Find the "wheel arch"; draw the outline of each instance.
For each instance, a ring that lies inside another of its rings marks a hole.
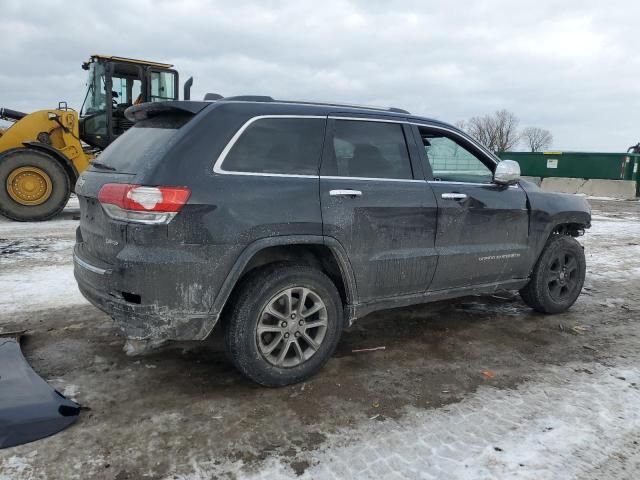
[[[591,217],[590,213],[581,211],[571,211],[567,212],[561,212],[551,217],[547,230],[545,241],[553,234],[557,233],[564,234],[568,234],[572,236],[579,236],[585,230],[591,227]]]
[[[330,277],[336,286],[343,300],[345,317],[345,326],[350,325],[355,319],[355,305],[357,301],[357,293],[354,275],[346,253],[341,245],[334,239],[321,236],[306,235],[272,237],[258,240],[248,245],[241,253],[228,274],[214,302],[211,312],[213,318],[219,318],[229,299],[232,295],[236,287],[246,275],[257,268],[273,263],[285,261],[317,267]]]
[[[579,236],[587,229],[591,227],[591,216],[590,212],[584,211],[566,211],[546,216],[534,230],[534,236],[530,258],[529,274],[532,271],[542,252],[545,246],[552,236],[556,234],[569,235],[575,237]]]

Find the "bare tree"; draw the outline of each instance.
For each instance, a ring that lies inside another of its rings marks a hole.
[[[455,127],[463,131],[467,131],[467,121],[463,120],[459,120],[454,123],[454,125]]]
[[[494,152],[506,151],[512,149],[518,144],[520,137],[517,128],[519,121],[515,114],[504,109],[496,111],[493,115],[477,116],[473,117],[467,121],[460,121],[455,125],[464,130],[478,141]]]
[[[488,115],[484,116],[474,116],[466,122],[466,127],[465,131],[479,142],[492,151],[496,151],[496,138],[493,118]]]
[[[523,140],[527,145],[531,152],[535,152],[542,151],[549,148],[552,144],[553,140],[553,136],[550,131],[537,127],[528,127],[523,130],[522,135]]]
[[[508,151],[516,147],[520,140],[520,135],[517,130],[519,120],[513,113],[504,109],[495,112],[494,116],[495,120],[496,138],[496,152],[501,152]]]

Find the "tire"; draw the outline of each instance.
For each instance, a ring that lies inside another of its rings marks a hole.
[[[71,191],[71,182],[67,173],[58,160],[48,153],[28,148],[18,148],[6,152],[0,156],[0,214],[13,220],[20,221],[42,221],[50,219],[60,213],[68,202]],[[33,170],[40,173],[36,176],[42,184],[42,178],[48,178],[49,184],[43,187],[48,192],[42,195],[41,199],[35,200],[43,202],[38,204],[27,204],[21,203],[11,196],[9,189],[14,187],[9,185],[12,176],[19,169]]]
[[[547,314],[561,313],[567,310],[574,304],[581,292],[585,280],[586,265],[583,247],[575,238],[564,235],[554,235],[547,242],[533,270],[530,282],[519,291],[524,302],[536,311]]]
[[[317,373],[333,354],[342,332],[343,320],[341,297],[332,281],[320,271],[311,267],[286,264],[277,264],[256,271],[240,285],[237,293],[232,300],[225,323],[225,339],[228,352],[234,364],[244,375],[260,385],[271,387],[284,386],[302,381]],[[321,308],[314,313],[300,318],[299,301],[305,297],[303,315],[315,308]]]

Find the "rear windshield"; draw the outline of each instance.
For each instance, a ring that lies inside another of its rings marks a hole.
[[[180,115],[178,116],[163,116],[141,121],[137,123],[115,141],[97,157],[96,161],[105,166],[113,168],[117,173],[124,173],[135,174],[147,169],[149,165],[161,158],[171,144],[172,140],[176,135],[180,127],[184,125],[192,116]],[[96,170],[101,171],[104,169],[93,167]]]

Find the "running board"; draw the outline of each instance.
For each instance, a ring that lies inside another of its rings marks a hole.
[[[25,332],[13,332],[9,333],[0,333],[0,449],[31,442],[54,434],[66,428],[76,421],[81,407],[76,403],[67,399],[39,377],[26,361],[20,349],[20,337]]]

